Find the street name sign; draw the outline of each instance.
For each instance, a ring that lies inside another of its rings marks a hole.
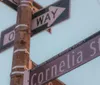
[[[82,41],[68,49],[57,55],[36,67],[35,69],[31,70],[30,69],[29,76],[29,85],[42,85],[48,82],[49,82],[54,79],[66,73],[67,73],[72,70],[82,65],[95,58],[99,56],[100,56],[100,31],[95,34]]]
[[[46,85],[67,85],[65,84],[61,81],[57,79],[55,79],[45,84]],[[32,69],[36,67],[37,66],[39,66],[37,64],[32,61],[28,62],[31,64],[28,66],[32,66],[29,68]],[[27,78],[30,78],[26,76],[25,80],[26,78],[26,82],[27,82]],[[24,85],[26,85],[25,83]]]
[[[39,11],[38,11],[35,13],[34,14],[32,17],[33,21],[32,19],[32,26],[31,30],[32,28],[31,32],[32,36],[44,30],[46,30],[51,27],[63,21],[64,20],[68,19],[69,17],[69,10],[70,0],[60,0],[55,3],[47,7],[42,9]],[[0,52],[7,49],[8,48],[12,46],[15,38],[15,30],[14,32],[15,25],[11,26],[11,27],[7,29],[2,32],[1,32],[0,47]]]

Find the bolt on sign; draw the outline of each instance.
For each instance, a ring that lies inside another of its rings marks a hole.
[[[55,3],[47,7],[42,9],[39,11],[38,11],[32,15],[32,20],[33,18],[32,23],[31,34],[34,35],[44,30],[46,30],[51,27],[69,18],[69,10],[70,0],[60,0]],[[0,47],[0,51],[2,51],[12,46],[15,38],[14,39],[15,34],[14,29],[15,25],[12,26],[6,30],[5,29],[2,33],[1,31],[1,38]]]
[[[95,58],[99,56],[100,56],[100,31],[98,32],[84,40],[75,45],[59,54],[55,56],[49,60],[41,64],[37,67],[34,69],[29,71],[29,85],[42,85],[48,82],[49,82],[54,79],[66,73],[67,73],[72,70],[82,65]]]

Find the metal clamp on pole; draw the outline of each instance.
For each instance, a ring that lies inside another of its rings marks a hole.
[[[29,85],[29,71],[28,70],[24,72],[24,74],[23,85]]]
[[[11,84],[9,85],[28,85],[27,83],[28,79],[26,79],[29,74],[29,72],[26,77],[25,71],[29,69],[29,62],[30,58],[29,53],[30,55],[29,51],[30,47],[30,39],[31,35],[30,34],[31,30],[32,14],[32,5],[33,7],[32,2],[34,0],[18,0],[20,2],[18,8],[17,18],[15,30],[15,38],[14,45],[13,60],[12,64],[13,68],[12,66],[11,79]],[[16,0],[14,0],[16,1],[18,1]]]
[[[15,31],[27,31],[30,35],[31,33],[32,32],[28,30],[29,28],[30,27],[26,24],[19,24],[15,26]]]
[[[22,68],[26,70],[27,70],[29,69],[25,66],[19,65],[15,66],[12,68],[12,70],[20,68]]]
[[[19,28],[20,27],[24,27],[24,28],[20,30],[26,29],[24,30],[28,29],[28,25],[24,24],[19,24],[17,25],[16,25],[15,29]]]
[[[30,54],[27,49],[18,49],[14,51],[14,54],[18,52],[24,52],[28,54]]]
[[[20,0],[22,1],[20,2],[21,4],[17,7],[25,6],[29,7],[33,12],[32,6],[33,8],[33,5],[31,1]]]
[[[13,75],[17,75],[24,74],[24,71],[15,71],[11,73],[11,77]]]

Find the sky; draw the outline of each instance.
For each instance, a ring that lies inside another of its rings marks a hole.
[[[51,58],[61,52],[77,43],[91,35],[99,31],[100,27],[100,18],[99,20],[100,14],[100,0],[71,0],[70,9],[70,18],[65,21],[52,27],[52,34],[50,34],[46,31],[44,31],[36,35],[31,38],[30,55],[31,58],[35,63],[40,64],[45,61]],[[100,61],[100,57],[97,57],[97,58],[75,69],[58,78],[59,79],[67,85],[99,85],[100,83],[100,66],[99,68]],[[0,54],[0,83],[3,85],[10,85],[10,77],[12,62],[13,51],[13,47],[11,48],[10,48],[1,53]],[[5,29],[6,29],[16,23],[16,18],[17,14],[14,10],[0,2],[0,32],[1,32]],[[42,0],[35,0],[39,3],[44,7],[45,7],[57,1],[58,0],[50,0],[46,1]]]

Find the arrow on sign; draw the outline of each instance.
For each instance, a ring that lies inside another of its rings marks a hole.
[[[47,27],[50,27],[55,21],[64,11],[66,8],[53,6],[50,6],[49,9],[49,11],[39,16],[34,19],[33,20],[33,28],[31,29],[36,29],[36,28],[41,26],[45,24],[48,24]]]
[[[44,30],[46,30],[51,27],[69,18],[69,14],[70,0],[60,0],[55,3],[45,8],[38,11],[39,12],[34,13],[34,15],[32,15],[33,20],[32,21],[32,35],[33,35],[40,32]]]

